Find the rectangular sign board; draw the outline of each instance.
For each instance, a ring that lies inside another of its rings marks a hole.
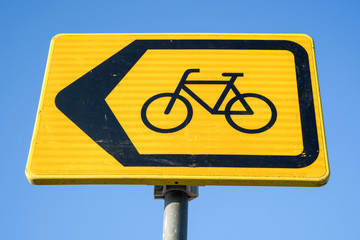
[[[59,34],[52,39],[26,172],[29,181],[34,184],[137,184],[160,185],[262,185],[288,186],[322,186],[329,180],[329,170],[316,68],[313,40],[308,35],[290,34]]]

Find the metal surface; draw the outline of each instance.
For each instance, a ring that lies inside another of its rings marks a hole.
[[[199,195],[199,187],[197,186],[187,186],[179,185],[181,186],[173,185],[158,185],[154,186],[154,198],[157,199],[165,199],[166,194],[171,191],[181,191],[188,195],[188,200],[190,201],[198,197]]]
[[[306,35],[270,34],[63,34],[55,36],[52,40],[26,172],[29,181],[35,184],[137,184],[160,185],[260,185],[296,186],[322,186],[330,178],[315,60],[313,40]]]
[[[187,240],[188,212],[188,195],[184,191],[178,190],[171,190],[173,191],[168,191],[165,195],[164,219],[163,228],[163,240]]]

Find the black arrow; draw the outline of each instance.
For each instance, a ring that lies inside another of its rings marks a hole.
[[[279,168],[296,168],[308,166],[316,160],[319,150],[316,125],[308,57],[306,50],[298,44],[290,41],[264,40],[136,40],[81,77],[58,93],[55,99],[55,103],[58,109],[91,138],[95,142],[124,166],[178,166],[201,167],[256,167]],[[105,99],[144,54],[149,49],[225,49],[238,50],[242,49],[253,50],[288,50],[294,54],[295,60],[302,130],[304,149],[302,154],[295,156],[249,155],[219,155],[163,154],[145,155],[138,152],[111,110]]]

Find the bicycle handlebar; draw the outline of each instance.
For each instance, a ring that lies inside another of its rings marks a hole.
[[[225,73],[227,72],[223,73],[222,72],[222,76],[226,76],[235,77],[236,76],[237,77],[241,77],[245,74],[241,73]]]

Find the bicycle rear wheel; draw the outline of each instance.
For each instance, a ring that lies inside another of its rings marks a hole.
[[[141,112],[141,117],[144,124],[150,129],[156,132],[163,133],[172,133],[180,130],[187,126],[191,120],[193,115],[193,111],[192,107],[190,103],[187,99],[182,96],[178,95],[176,97],[176,101],[179,100],[185,105],[187,113],[185,114],[183,118],[184,120],[182,121],[178,124],[172,124],[176,126],[159,126],[159,123],[151,123],[148,116],[148,112],[149,106],[151,106],[155,105],[161,101],[158,100],[166,100],[160,98],[167,98],[170,100],[165,102],[169,103],[171,98],[174,96],[174,93],[162,93],[154,96],[147,100],[143,106]],[[163,116],[166,117],[165,113],[166,105],[163,109],[159,109],[158,113],[159,117]],[[167,115],[171,115],[173,111],[169,111],[171,112]],[[173,107],[173,108],[176,107],[176,103]],[[161,114],[163,113],[164,115]],[[179,119],[174,119],[177,120]]]

